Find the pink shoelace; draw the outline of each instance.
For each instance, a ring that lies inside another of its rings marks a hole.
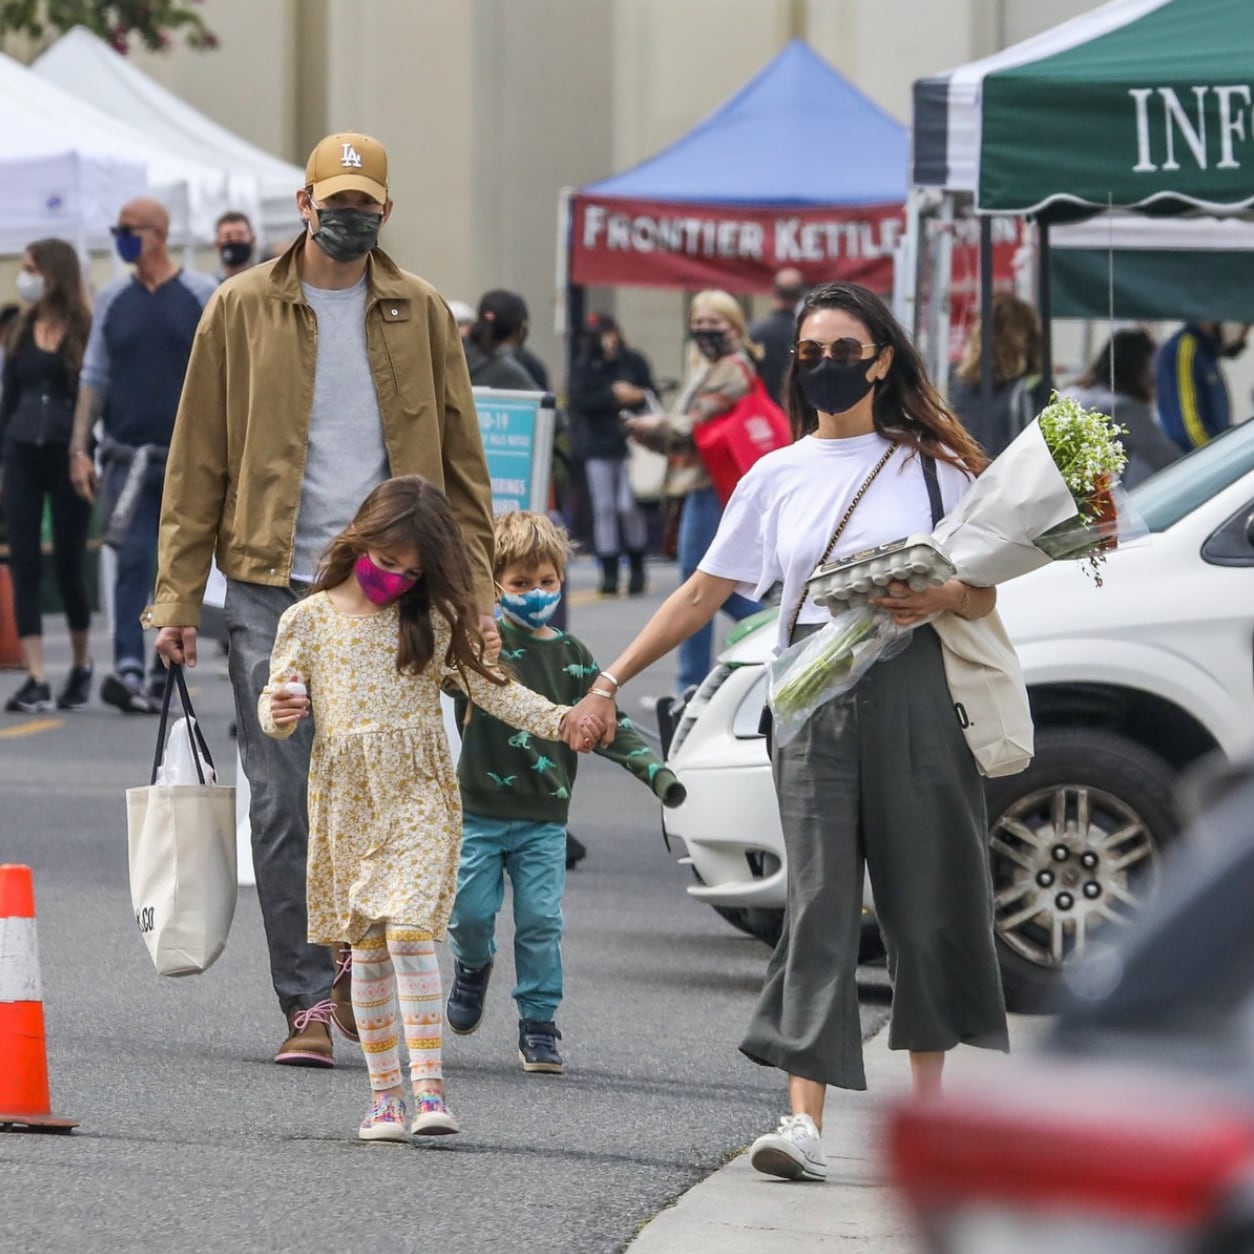
[[[330,1026],[333,1014],[334,1002],[328,999],[297,1013],[293,1021],[294,1027],[297,1032],[303,1032],[311,1022],[318,1022]]]
[[[333,987],[341,982],[345,976],[351,976],[352,964],[352,952],[351,948],[346,948],[343,952],[342,957],[337,957],[336,962],[336,971],[333,980]]]

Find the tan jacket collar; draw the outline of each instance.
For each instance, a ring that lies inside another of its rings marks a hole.
[[[367,287],[370,297],[370,303],[377,299],[405,299],[411,294],[404,282],[401,270],[382,249],[375,248],[367,259]],[[298,304],[306,304],[297,267],[297,258],[306,245],[308,234],[303,232],[277,260],[271,270],[269,280],[272,295],[279,299]]]

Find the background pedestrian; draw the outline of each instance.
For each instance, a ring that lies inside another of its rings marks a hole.
[[[1239,357],[1246,349],[1250,323],[1188,322],[1162,345],[1156,360],[1158,415],[1164,431],[1183,453],[1203,445],[1232,425],[1230,396],[1221,365],[1222,360]]]
[[[1042,376],[1042,331],[1039,316],[1031,306],[1008,292],[998,292],[993,299],[993,392],[986,398],[982,388],[982,331],[978,318],[969,330],[962,357],[950,385],[950,404],[968,430],[990,458],[999,455],[1048,403],[1051,383]]]
[[[757,366],[764,385],[771,399],[782,406],[784,376],[790,362],[797,310],[806,292],[806,283],[803,273],[794,267],[787,267],[775,273],[773,281],[772,306],[770,313],[750,327],[750,338],[762,347],[762,356]]]
[[[1182,452],[1165,434],[1154,415],[1155,361],[1156,346],[1152,338],[1144,329],[1125,329],[1116,332],[1101,349],[1086,371],[1068,391],[1086,407],[1110,415],[1123,430],[1120,439],[1129,458],[1121,479],[1125,487],[1131,488],[1180,457]]]
[[[665,494],[679,511],[677,546],[681,577],[687,581],[695,572],[718,528],[723,506],[700,459],[691,435],[694,427],[728,412],[751,389],[759,349],[748,337],[743,311],[733,296],[713,288],[696,294],[690,307],[689,328],[692,344],[689,356],[689,378],[673,413],[628,419],[627,432],[647,446],[667,453],[671,461]],[[678,692],[700,684],[711,668],[713,644],[712,614],[684,640],[679,649]],[[760,603],[731,588],[720,607],[738,621],[761,609]]]
[[[71,485],[69,450],[80,374],[91,322],[77,254],[66,242],[50,238],[34,241],[24,252],[17,287],[27,307],[14,325],[0,375],[0,499],[8,536],[17,624],[26,679],[5,704],[6,711],[30,713],[53,708],[52,692],[45,673],[40,602],[43,563],[42,530],[46,506],[51,513],[54,575],[69,629],[72,653],[71,669],[56,691],[56,709],[80,710],[89,702],[92,674],[89,642],[90,603],[84,566],[92,507]]]
[[[220,267],[215,277],[221,282],[247,270],[253,263],[256,246],[256,237],[251,223],[246,214],[232,209],[222,214],[216,222],[214,246],[219,257]]]
[[[477,320],[464,341],[466,359],[472,385],[507,390],[539,391],[538,383],[519,359],[518,350],[525,338],[528,313],[525,301],[516,293],[501,289],[494,289],[484,294],[479,301]]]
[[[104,423],[99,455],[102,468],[100,516],[104,541],[116,554],[116,574],[113,592],[114,670],[102,683],[101,699],[128,714],[158,711],[166,677],[160,660],[154,656],[145,685],[144,633],[139,619],[153,586],[165,464],[194,337],[204,304],[217,286],[210,277],[185,270],[173,261],[168,248],[169,216],[157,200],[141,198],[125,204],[113,229],[118,257],[135,268],[133,274],[108,285],[99,294],[83,363],[70,449],[72,482],[84,500],[93,501],[97,488],[96,466],[89,448],[96,422]]]
[[[641,595],[646,589],[645,558],[648,536],[646,519],[634,496],[627,471],[628,446],[624,415],[645,412],[648,396],[657,392],[647,358],[627,345],[617,323],[610,314],[600,313],[589,316],[583,349],[572,364],[569,390],[574,442],[584,466],[592,508],[595,550],[602,569],[600,593],[611,596],[618,594],[620,557],[625,554],[630,565],[628,595]]]

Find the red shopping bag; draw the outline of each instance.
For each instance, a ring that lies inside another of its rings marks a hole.
[[[760,378],[755,376],[749,392],[727,413],[697,424],[693,430],[694,443],[717,492],[724,503],[729,499],[736,485],[747,470],[765,454],[791,443],[791,432],[786,416],[770,397]]]

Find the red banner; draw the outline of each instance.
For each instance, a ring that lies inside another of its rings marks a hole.
[[[892,287],[894,248],[904,228],[904,208],[899,204],[829,209],[740,208],[577,196],[572,200],[571,281],[579,285],[674,287],[693,291],[714,286],[737,292],[770,291],[774,272],[788,265],[800,269],[810,284],[834,280],[854,281],[886,294]]]

